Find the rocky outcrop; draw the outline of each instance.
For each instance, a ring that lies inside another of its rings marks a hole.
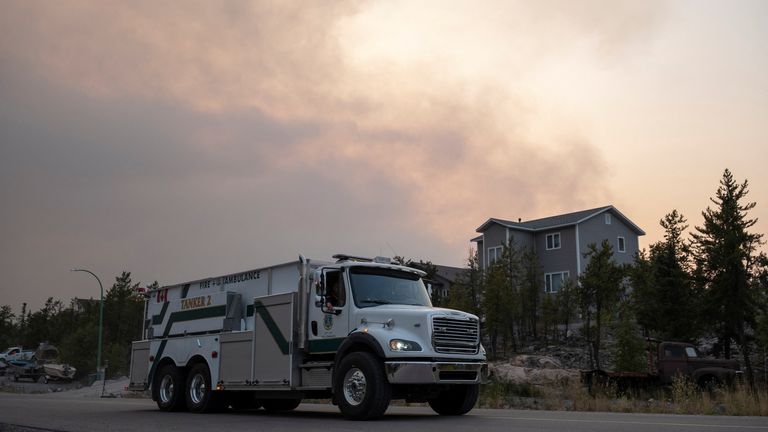
[[[569,369],[563,368],[562,364],[557,360],[551,357],[534,355],[517,355],[507,361],[490,362],[489,366],[492,376],[495,380],[515,384],[528,384],[540,386],[565,385],[573,380],[578,381],[580,376],[578,369]]]

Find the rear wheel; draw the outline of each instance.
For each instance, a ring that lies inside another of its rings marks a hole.
[[[389,406],[392,394],[391,386],[386,379],[381,362],[372,354],[365,352],[353,352],[342,359],[336,374],[336,381],[334,387],[335,398],[342,413],[350,419],[359,420],[375,419],[382,416]]]
[[[186,408],[184,393],[184,387],[183,378],[179,369],[174,364],[168,364],[161,367],[154,379],[153,384],[153,395],[160,410],[165,411],[180,411]]]
[[[479,385],[451,385],[448,389],[443,391],[435,398],[429,400],[428,402],[431,408],[437,413],[441,415],[462,415],[470,411],[476,403],[479,395]]]
[[[187,380],[186,403],[190,411],[195,412],[210,412],[219,410],[223,407],[221,395],[213,391],[210,373],[208,366],[204,363],[196,363],[191,368]]]
[[[299,406],[301,402],[301,399],[268,399],[260,401],[266,411],[271,412],[289,411],[293,410]]]

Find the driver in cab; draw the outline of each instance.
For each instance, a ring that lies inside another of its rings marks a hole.
[[[333,311],[335,307],[342,307],[345,303],[345,292],[341,278],[341,274],[337,273],[335,278],[329,280],[330,284],[330,288],[327,293],[326,302],[326,311]]]

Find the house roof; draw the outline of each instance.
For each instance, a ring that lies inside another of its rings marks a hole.
[[[645,235],[645,232],[614,207],[611,205],[570,213],[522,222],[517,222],[503,219],[491,218],[475,230],[478,232],[484,232],[491,224],[496,223],[509,228],[525,231],[533,232],[560,227],[575,225],[608,211],[620,219],[628,226],[639,235]],[[477,241],[482,238],[476,237],[470,241]]]
[[[469,269],[462,267],[456,267],[440,265],[434,265],[437,269],[436,276],[440,276],[450,281],[450,282],[454,282]]]

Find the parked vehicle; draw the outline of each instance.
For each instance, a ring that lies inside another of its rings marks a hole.
[[[662,342],[649,338],[646,345],[647,363],[647,370],[642,372],[591,370],[582,372],[582,380],[591,387],[594,383],[603,382],[614,383],[623,388],[630,387],[640,387],[654,384],[663,385],[671,384],[676,376],[685,376],[703,388],[710,389],[717,385],[733,383],[737,377],[742,374],[738,362],[734,360],[714,359],[704,358],[696,347],[692,344],[680,342]]]
[[[35,360],[11,360],[7,362],[6,375],[10,376],[13,381],[18,381],[21,379],[27,379],[41,383],[47,383],[47,378],[43,369]]]
[[[480,383],[487,377],[486,353],[480,342],[479,321],[474,314],[433,307],[422,279],[425,272],[394,264],[388,259],[368,259],[336,254],[336,263],[303,259],[285,264],[160,288],[147,293],[144,340],[133,342],[129,390],[150,390],[160,410],[206,412],[228,406],[235,409],[263,407],[270,412],[295,409],[303,398],[331,398],[345,416],[354,419],[371,419],[383,415],[392,399],[427,402],[440,415],[461,415],[471,410],[477,401]]]
[[[36,352],[35,357],[39,366],[42,367],[44,373],[47,379],[69,381],[73,380],[77,369],[59,361],[59,350],[54,346],[46,343],[42,343]]]
[[[76,373],[76,369],[66,364],[63,364],[58,361],[59,352],[56,347],[47,343],[41,343],[36,351],[17,351],[13,348],[8,350],[14,358],[9,360],[0,359],[0,366],[6,375],[10,376],[15,381],[22,379],[30,379],[42,383],[47,383],[49,379],[58,380],[71,381]]]
[[[22,347],[17,346],[15,347],[10,347],[1,353],[0,354],[0,360],[7,362],[13,360],[30,360],[34,357],[35,351],[24,351]]]

